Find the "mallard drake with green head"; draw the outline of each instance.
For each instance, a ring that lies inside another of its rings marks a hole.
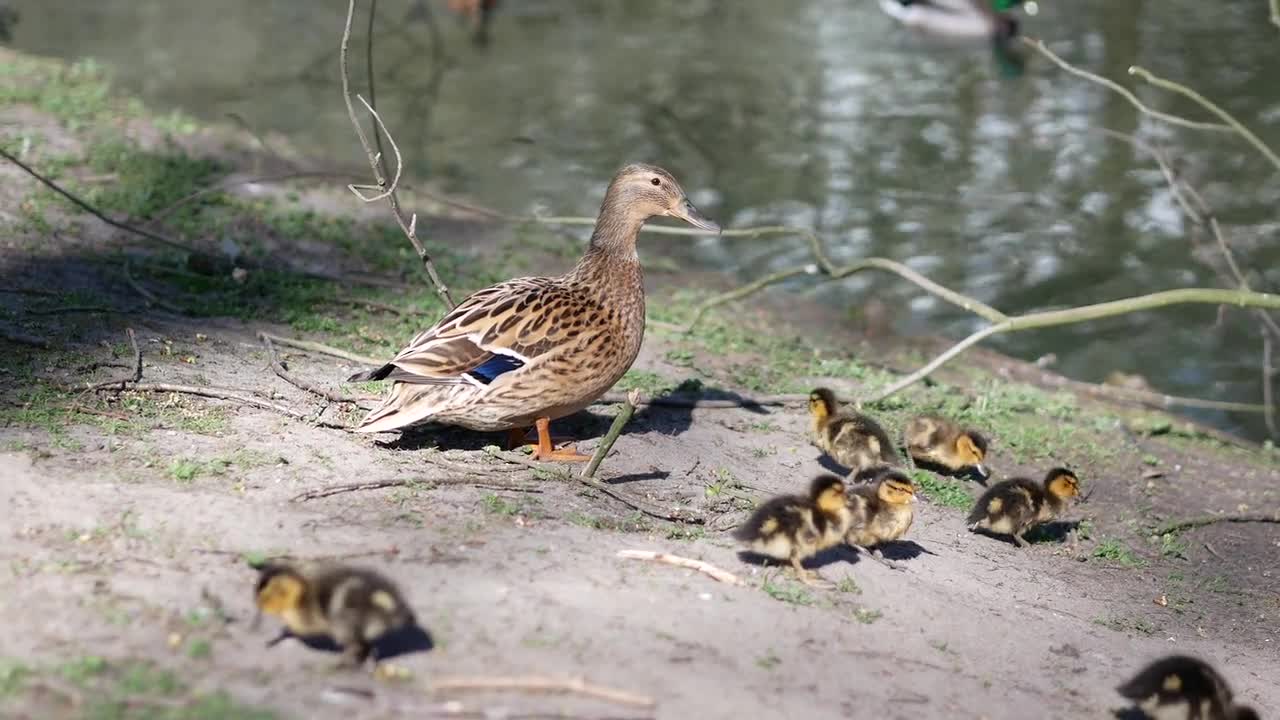
[[[1025,66],[1025,57],[1015,48],[1013,41],[1019,30],[1019,24],[1012,12],[1017,6],[1025,6],[1029,14],[1036,14],[1036,3],[1022,0],[879,0],[884,12],[906,26],[929,35],[962,40],[989,40],[997,63],[1003,75],[1014,77],[1021,75]]]
[[[584,409],[611,388],[629,368],[639,352],[645,328],[645,292],[636,242],[643,224],[654,215],[676,217],[700,229],[719,231],[718,225],[701,215],[669,172],[655,166],[633,163],[622,168],[610,182],[586,253],[572,270],[562,276],[517,278],[474,292],[433,326],[417,336],[385,366],[352,379],[394,381],[390,394],[355,428],[360,432],[383,432],[423,422],[435,422],[482,431],[523,431],[533,424],[539,432],[535,458],[545,460],[586,460],[570,448],[552,449],[549,422]]]

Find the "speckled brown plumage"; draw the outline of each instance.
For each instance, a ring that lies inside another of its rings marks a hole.
[[[661,168],[639,164],[623,167],[610,184],[587,251],[577,265],[563,276],[518,278],[475,292],[428,330],[419,334],[388,364],[364,377],[395,381],[389,396],[357,428],[364,432],[392,430],[427,420],[485,431],[528,427],[540,418],[557,419],[579,411],[600,397],[627,371],[639,352],[646,322],[643,276],[635,244],[642,225],[653,215],[670,215],[710,230],[717,226],[698,215],[673,177]]]

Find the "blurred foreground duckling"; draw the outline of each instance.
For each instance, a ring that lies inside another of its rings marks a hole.
[[[845,540],[851,546],[893,569],[902,569],[883,557],[878,546],[901,539],[912,525],[914,518],[915,487],[911,479],[900,471],[889,468],[880,468],[864,475],[869,478],[869,482],[859,484],[849,493],[848,502],[852,514]]]
[[[268,643],[269,647],[292,635],[299,638],[316,637],[328,638],[341,647],[343,654],[339,667],[360,667],[365,663],[377,641],[388,633],[416,625],[414,614],[392,582],[374,571],[344,566],[303,567],[285,563],[268,563],[261,567],[255,593],[256,604],[259,612],[278,616],[286,626],[280,635]]]
[[[962,427],[951,421],[937,416],[925,415],[913,418],[904,429],[904,444],[910,457],[922,467],[941,469],[951,473],[975,472],[984,482],[990,474],[984,463],[989,445],[986,438],[974,430]]]
[[[824,474],[812,480],[808,496],[786,495],[775,497],[759,507],[744,524],[734,531],[733,537],[744,544],[753,552],[773,559],[789,561],[799,580],[810,585],[814,584],[811,573],[803,568],[803,561],[823,550],[840,544],[844,539],[850,520],[850,511],[846,501],[844,480],[834,475]]]
[[[1225,680],[1206,662],[1189,656],[1171,655],[1154,661],[1127,682],[1117,688],[1121,695],[1131,700],[1152,720],[1258,720],[1259,716],[1252,708],[1235,704],[1232,692]]]
[[[1030,546],[1022,535],[1037,525],[1047,522],[1060,514],[1070,499],[1080,495],[1079,480],[1075,474],[1064,468],[1054,468],[1047,473],[1041,486],[1026,478],[1014,478],[997,483],[986,491],[977,501],[967,520],[970,530],[984,529],[992,533],[1012,536],[1019,546],[1025,548]]]
[[[817,388],[810,393],[809,402],[812,436],[815,444],[839,464],[849,469],[852,475],[872,467],[898,464],[900,459],[890,437],[876,421],[865,415],[847,410],[842,412],[833,392],[825,388]]]

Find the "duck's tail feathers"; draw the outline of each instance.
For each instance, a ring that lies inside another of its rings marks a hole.
[[[425,420],[434,414],[435,408],[431,403],[414,401],[419,399],[423,387],[419,386],[397,383],[392,388],[390,393],[379,406],[371,411],[353,431],[363,433],[384,432],[403,428]]]
[[[395,369],[395,365],[389,363],[380,367],[356,373],[347,378],[347,382],[362,382],[384,380]]]

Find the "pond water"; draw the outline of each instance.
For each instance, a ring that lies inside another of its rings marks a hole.
[[[1174,129],[1142,116],[1118,95],[1062,72],[1037,55],[1016,78],[1002,74],[988,48],[929,43],[894,25],[872,0],[690,0],[684,2],[504,0],[493,17],[487,47],[473,45],[469,27],[440,0],[382,0],[375,25],[378,103],[408,158],[408,171],[505,211],[594,215],[607,177],[626,160],[651,160],[672,169],[704,211],[727,227],[792,223],[819,229],[837,261],[871,255],[890,257],[1009,313],[1078,305],[1175,287],[1221,286],[1220,261],[1208,237],[1196,238],[1150,155],[1097,131],[1110,128],[1163,147],[1213,206],[1256,289],[1280,289],[1280,243],[1276,243],[1280,173],[1236,136]],[[316,157],[358,168],[361,160],[341,103],[336,54],[346,3],[305,0],[7,0],[21,15],[11,34],[16,49],[67,58],[94,57],[152,105],[219,122],[235,112],[258,130],[283,133]],[[1134,87],[1125,70],[1134,63],[1198,89],[1221,103],[1273,147],[1280,143],[1280,29],[1267,22],[1267,2],[1206,3],[1195,0],[1047,0],[1022,26],[1073,63]],[[1251,316],[1205,306],[1181,308],[997,338],[990,345],[1025,359],[1056,354],[1055,368],[1075,378],[1098,382],[1113,371],[1141,374],[1163,393],[1259,403],[1261,336]],[[853,309],[872,297],[902,311],[894,322],[899,332],[967,334],[981,322],[891,276],[865,274],[843,282],[838,290]],[[758,240],[688,240],[673,248],[687,261],[747,276],[807,261],[806,248],[794,237]],[[1257,438],[1265,433],[1258,416],[1201,412],[1196,417]],[[1141,86],[1138,94],[1160,110],[1205,118],[1190,102]],[[364,13],[360,13],[353,70],[363,78]],[[815,283],[800,281],[778,292],[813,293]]]

